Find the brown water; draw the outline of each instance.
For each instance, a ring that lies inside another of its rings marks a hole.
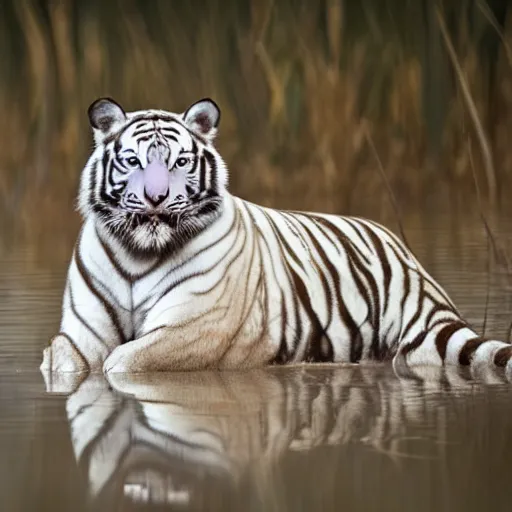
[[[3,257],[0,268],[0,511],[159,510],[447,510],[509,510],[512,497],[512,386],[497,380],[493,384],[469,381],[456,372],[398,378],[389,366],[301,367],[265,369],[251,372],[166,374],[116,378],[109,383],[100,376],[51,382],[55,393],[47,395],[43,378],[37,370],[43,346],[58,326],[61,296],[67,261],[30,256],[22,252]],[[482,228],[474,214],[407,215],[406,232],[412,247],[434,276],[443,284],[468,320],[481,330],[487,299],[489,304],[486,326],[487,335],[505,336],[512,314],[510,287],[503,267],[493,265],[488,273],[488,251]],[[504,248],[510,247],[509,222],[502,216],[495,221],[497,237]]]

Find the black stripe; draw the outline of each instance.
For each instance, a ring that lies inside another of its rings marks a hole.
[[[344,221],[351,226],[354,231],[358,236],[358,237],[366,247],[369,251],[371,251],[371,247],[369,243],[360,231],[358,226],[362,225],[355,219],[347,218],[346,217],[342,219]]]
[[[447,345],[451,337],[458,331],[468,326],[462,321],[455,321],[443,328],[441,330],[436,336],[436,347],[441,358],[444,363],[446,355]]]
[[[381,231],[385,234],[390,237],[393,241],[396,247],[402,254],[406,260],[410,260],[413,255],[412,251],[408,248],[404,248],[404,244],[393,232],[389,231],[383,226],[372,220],[368,219],[361,219],[361,223],[367,223],[373,225],[376,231]]]
[[[197,173],[198,168],[200,164],[200,160],[198,157],[198,147],[194,140],[192,140],[192,147],[191,151],[194,156],[193,159],[193,166],[189,172],[188,170],[188,174],[192,175],[195,177]],[[190,197],[194,192],[193,188],[188,184],[185,185],[186,190]]]
[[[450,323],[461,320],[457,317],[449,316],[445,316],[440,318],[431,324],[428,328],[431,331],[437,327],[441,325]]]
[[[116,201],[107,193],[107,184],[111,182],[111,169],[110,165],[111,161],[111,157],[110,153],[107,149],[103,156],[102,162],[104,175],[103,174],[103,178],[102,185],[100,191],[100,196],[102,200],[108,204],[117,205]]]
[[[299,222],[307,234],[311,243],[317,252],[324,266],[328,271],[333,282],[334,283],[340,276],[321,245],[309,228],[300,219],[296,218],[297,222]],[[332,321],[333,303],[331,290],[324,273],[319,267],[313,258],[311,261],[313,262],[317,270],[318,274],[321,278],[326,298],[328,313],[328,320],[325,329],[328,329]]]
[[[140,149],[140,145],[143,141],[144,142],[151,140],[155,137],[155,132],[152,132],[154,133],[144,136],[142,136],[136,139],[138,149],[139,147]]]
[[[207,150],[204,150],[204,156],[209,164],[210,170],[210,184],[209,189],[214,190],[212,191],[217,191],[218,187],[218,173],[217,164],[215,158],[213,154]]]
[[[195,292],[194,295],[203,295],[210,292],[215,288],[225,279],[229,272],[232,266],[237,260],[241,254],[242,254],[247,236],[244,229],[244,239],[239,250],[235,254],[226,266],[223,273],[220,277],[208,290],[204,290],[200,292]],[[235,241],[230,249],[234,248],[235,244],[236,244],[239,233],[241,222],[237,222],[237,223],[234,229],[238,232],[235,235]],[[221,258],[221,262],[225,260],[228,253]]]
[[[100,335],[82,316],[77,310],[72,291],[71,287],[69,287],[70,302],[71,310],[75,316],[93,335],[109,352],[111,350],[105,341]]]
[[[103,306],[108,315],[119,334],[121,344],[126,343],[127,340],[116,312],[113,307],[105,298],[95,285],[87,270],[81,257],[79,249],[77,248],[74,259],[78,270],[84,282],[92,293],[96,296],[99,301]]]
[[[287,317],[287,311],[284,294],[282,289],[280,289],[281,300],[281,330],[279,350],[278,351],[272,362],[273,363],[283,364],[287,362],[289,357],[288,354],[288,349],[286,337]]]
[[[384,302],[382,311],[382,315],[385,314],[388,306],[390,292],[391,276],[391,267],[384,247],[380,238],[369,228],[365,226],[366,231],[372,242],[377,254],[383,272],[384,282]]]
[[[171,140],[177,143],[179,143],[179,141],[177,137],[173,135],[169,134],[166,134],[162,132],[165,137],[167,140]]]
[[[510,359],[512,358],[512,346],[506,346],[501,348],[495,353],[494,360],[494,364],[499,367],[505,367]]]
[[[400,350],[400,353],[404,356],[405,356],[414,351],[421,346],[428,333],[427,331],[422,331],[410,342],[406,344],[404,344]]]
[[[286,262],[293,280],[295,290],[298,294],[299,299],[308,316],[309,320],[311,324],[312,330],[304,356],[304,360],[315,362],[333,362],[333,350],[332,343],[325,329],[322,325],[312,305],[311,300],[304,282],[292,267]],[[321,349],[320,343],[323,338],[328,341],[328,349],[325,354]]]
[[[400,317],[400,330],[402,331],[404,317],[405,315],[405,308],[406,302],[410,295],[411,289],[411,282],[409,273],[409,269],[404,263],[400,261],[402,267],[403,283],[403,287],[402,298],[400,302],[400,309],[399,313]]]
[[[266,212],[262,210],[268,221],[280,245],[283,246],[285,251],[302,270],[305,271],[305,267],[301,261],[293,250],[288,243],[285,237],[275,223],[271,215]],[[286,264],[286,257],[284,261]]]
[[[89,205],[94,205],[96,202],[95,196],[95,192],[97,181],[97,175],[99,171],[100,160],[97,160],[94,165],[95,166],[91,166],[90,174],[89,193]]]
[[[425,324],[426,328],[432,329],[436,325],[441,322],[441,319],[436,320],[436,321],[432,326],[431,323],[432,319],[436,314],[441,312],[446,313],[452,313],[453,311],[447,305],[440,303],[436,303],[429,294],[425,294],[425,296],[434,303],[434,307],[431,310],[426,319]],[[453,320],[453,317],[443,317],[442,321],[443,320]]]
[[[206,166],[205,157],[201,155],[200,160],[200,175],[199,188],[200,192],[203,192],[206,188]]]
[[[418,320],[421,315],[423,305],[422,302],[424,299],[424,282],[420,277],[419,281],[418,300],[415,310],[416,309],[414,314],[409,321],[405,328],[401,334],[401,339],[405,339],[409,331]]]
[[[120,275],[120,276],[131,284],[134,282],[133,276],[126,271],[117,260],[112,250],[108,245],[102,238],[95,227],[96,235],[102,248],[111,264]]]
[[[154,134],[155,130],[155,127],[153,126],[146,127],[146,123],[144,123],[144,128],[142,129],[137,129],[133,132],[132,136],[135,138],[141,135],[144,135],[149,133]]]
[[[473,356],[475,351],[484,343],[489,340],[477,336],[477,337],[467,340],[460,351],[458,360],[460,365],[466,366],[470,365]]]

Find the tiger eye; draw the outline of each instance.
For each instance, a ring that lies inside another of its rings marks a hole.
[[[133,156],[126,159],[127,164],[133,167],[138,166],[140,166],[140,163],[138,158]]]
[[[182,167],[186,165],[189,161],[189,159],[184,157],[180,157],[182,158],[178,158],[177,162],[176,160],[176,164],[178,167]]]

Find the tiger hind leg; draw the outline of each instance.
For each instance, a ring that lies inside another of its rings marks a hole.
[[[491,382],[496,382],[498,376],[504,376],[507,380],[512,382],[512,344],[501,341],[492,340],[481,337],[461,320],[455,321],[451,320],[419,333],[412,339],[401,341],[397,352],[393,360],[393,365],[398,372],[417,366],[455,366],[469,368],[471,375],[476,378]]]

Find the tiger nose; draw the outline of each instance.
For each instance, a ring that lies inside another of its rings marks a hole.
[[[151,203],[152,206],[157,206],[163,202],[169,195],[169,172],[166,165],[159,160],[155,160],[148,164],[144,171],[144,194],[147,201]]]
[[[145,189],[144,194],[147,201],[151,203],[152,206],[157,206],[161,204],[168,196],[168,190],[166,193],[156,194],[148,194],[147,189]]]

